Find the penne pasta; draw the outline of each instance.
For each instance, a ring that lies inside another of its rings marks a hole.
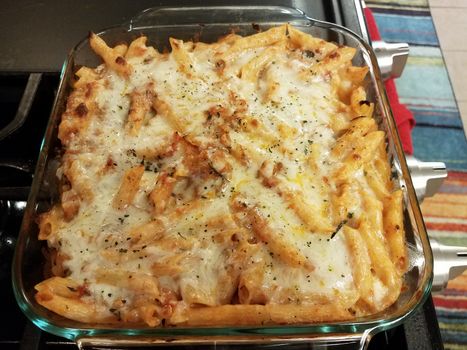
[[[243,224],[251,228],[258,239],[266,244],[271,253],[287,264],[294,267],[302,267],[312,271],[314,268],[310,261],[304,256],[294,247],[290,245],[285,241],[281,232],[275,232],[268,224],[257,208],[251,207],[252,208],[245,207],[243,202],[236,200],[232,204],[233,210],[243,212],[245,216]]]
[[[38,240],[47,240],[51,239],[55,235],[59,228],[61,224],[61,218],[64,216],[61,208],[55,205],[51,210],[45,213],[40,215],[39,220],[39,231]]]
[[[376,150],[383,141],[385,136],[383,131],[374,131],[367,134],[365,138],[366,143],[360,142],[354,147],[350,153],[344,160],[344,164],[341,168],[337,170],[336,175],[338,181],[346,181],[354,176],[355,173],[359,170],[372,159]]]
[[[359,229],[367,246],[370,247],[369,254],[372,264],[372,269],[374,270],[375,274],[384,284],[386,286],[392,289],[400,283],[400,279],[398,278],[396,270],[392,262],[386,249],[380,240],[371,232],[371,227],[368,222],[364,222],[360,225]]]
[[[288,25],[287,28],[289,39],[293,45],[302,49],[303,50],[309,50],[321,55],[326,56],[337,49],[336,45],[319,38],[316,38],[308,34],[302,32],[290,25]]]
[[[64,192],[63,191],[61,198],[61,204],[65,220],[70,220],[78,213],[80,205],[80,199],[77,193],[72,189],[69,190]]]
[[[96,71],[92,69],[87,67],[81,67],[75,74],[78,78],[78,79],[74,84],[74,88],[76,89],[85,87],[86,85],[95,81],[99,79],[99,74],[95,72]]]
[[[160,239],[164,236],[165,230],[164,224],[161,220],[155,219],[154,220],[133,228],[129,231],[129,236],[131,239],[132,246],[141,246]]]
[[[366,100],[366,94],[363,88],[360,86],[353,91],[350,98],[350,105],[356,116],[370,117],[373,115],[374,105]]]
[[[389,194],[389,187],[387,183],[382,177],[382,173],[375,168],[374,162],[370,162],[364,166],[364,174],[368,184],[378,199],[382,202]]]
[[[343,230],[345,236],[347,247],[352,257],[353,280],[360,295],[360,299],[366,303],[372,310],[376,310],[373,287],[374,284],[373,277],[371,270],[371,261],[368,252],[368,248],[364,240],[358,231],[348,226],[344,226]]]
[[[353,66],[356,49],[321,40],[286,24],[245,36],[231,33],[212,43],[169,38],[170,49],[161,53],[149,45],[146,35],[112,47],[92,32],[89,41],[92,50],[104,61],[97,68],[79,67],[57,132],[62,145],[57,172],[59,187],[57,202],[38,217],[39,239],[48,245],[46,279],[36,285],[36,302],[52,312],[78,322],[111,324],[115,327],[200,327],[282,325],[351,321],[382,312],[399,298],[408,264],[404,231],[403,193],[391,179],[391,166],[386,149],[385,136],[374,117],[374,103],[367,100],[366,77],[369,68]]]
[[[146,60],[158,57],[159,53],[152,47],[146,47],[147,37],[145,36],[140,36],[140,37],[132,41],[125,54],[125,59],[142,58]]]
[[[171,324],[187,326],[206,326],[215,325],[221,323],[235,324],[244,326],[260,324],[264,325],[271,324],[280,324],[299,323],[322,322],[323,320],[332,321],[342,321],[352,318],[351,313],[337,303],[333,304],[317,305],[312,304],[303,306],[301,305],[276,305],[272,304],[264,305],[226,305],[210,308],[195,308],[181,307],[176,309],[170,321]]]
[[[153,299],[160,297],[160,290],[156,279],[150,275],[117,269],[101,269],[96,269],[96,279],[98,283],[103,283],[115,286],[122,287],[146,296]]]
[[[113,202],[114,208],[121,210],[129,206],[132,202],[135,195],[139,188],[139,184],[142,176],[144,172],[144,166],[137,166],[126,171],[123,177],[121,182],[120,187],[114,198]]]
[[[143,122],[146,115],[149,111],[151,107],[153,98],[153,91],[149,85],[144,91],[134,91],[130,96],[131,100],[129,113],[126,127],[131,135],[136,136],[141,128]]]
[[[102,38],[91,32],[89,40],[90,40],[90,45],[94,52],[100,56],[104,61],[109,68],[126,77],[130,74],[131,68],[123,56],[126,51],[126,46],[117,46],[113,49],[108,46]]]
[[[240,73],[241,78],[252,83],[256,83],[262,70],[264,70],[266,66],[272,62],[275,58],[277,54],[281,50],[277,45],[268,48],[259,55],[250,60],[250,61],[241,68]]]
[[[70,280],[57,277],[53,277],[42,282],[35,286],[37,293],[35,296],[36,300],[39,304],[56,313],[73,320],[83,322],[106,323],[112,323],[117,321],[113,316],[107,314],[103,315],[102,310],[100,310],[93,304],[83,302],[82,300],[78,298],[78,291],[75,291],[79,286],[74,282]]]
[[[237,38],[232,44],[228,50],[222,55],[227,59],[231,59],[235,57],[239,52],[247,50],[253,48],[262,47],[266,46],[271,45],[286,38],[286,25],[281,26],[272,28],[270,30],[256,34],[250,36]]]
[[[336,143],[332,149],[332,155],[335,157],[341,157],[349,151],[354,145],[360,139],[366,135],[370,132],[376,131],[376,123],[372,118],[364,117],[353,119],[350,124],[348,129],[337,139]]]
[[[391,260],[395,263],[396,268],[400,275],[404,274],[406,272],[408,265],[407,250],[405,244],[404,225],[403,220],[402,203],[403,195],[401,190],[397,190],[387,197],[386,201],[384,203],[383,216],[384,230],[391,256]]]

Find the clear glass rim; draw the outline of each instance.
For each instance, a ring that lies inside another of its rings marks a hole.
[[[396,125],[387,98],[375,56],[370,46],[356,34],[347,28],[331,23],[310,18],[297,9],[279,6],[279,9],[288,9],[298,14],[291,19],[307,21],[310,26],[314,26],[339,32],[345,36],[351,36],[361,47],[368,59],[377,94],[381,99],[382,113],[389,123],[389,130],[391,134],[406,185],[406,191],[417,228],[419,238],[423,248],[425,266],[418,289],[402,309],[385,318],[377,318],[379,314],[351,321],[302,325],[255,326],[241,327],[236,326],[220,327],[184,328],[110,328],[105,325],[93,325],[77,323],[80,327],[66,327],[56,324],[53,320],[45,319],[35,311],[35,306],[25,293],[20,268],[22,248],[27,238],[27,224],[23,221],[19,234],[12,267],[12,277],[14,294],[21,309],[34,324],[47,332],[73,340],[83,337],[112,336],[143,337],[206,336],[223,336],[248,337],[253,335],[265,337],[269,336],[286,335],[314,334],[328,336],[332,333],[334,337],[344,336],[350,334],[365,334],[370,335],[399,325],[417,309],[426,299],[431,291],[433,258],[426,231],[402,148],[400,140],[396,131]],[[53,121],[51,116],[48,123],[46,134],[40,152],[33,183],[24,216],[31,216],[35,209],[35,202],[48,156],[48,148],[52,137]],[[85,38],[76,45],[70,52],[62,68],[59,87],[51,115],[56,114],[58,101],[67,85],[66,77],[71,73],[75,52],[87,42],[89,38]],[[134,27],[134,22],[129,21],[126,25],[110,27],[100,32],[101,35],[113,30],[121,30],[131,32],[145,27]],[[238,7],[222,7],[217,9],[234,9]],[[264,8],[257,6],[249,6],[250,9]],[[272,22],[258,21],[257,24]],[[157,28],[162,26],[154,25],[150,28]],[[187,8],[176,8],[182,11]],[[150,8],[142,12],[150,12]],[[266,6],[271,9],[276,6]],[[240,24],[236,22],[230,24],[235,25]],[[175,24],[170,26],[179,26]]]

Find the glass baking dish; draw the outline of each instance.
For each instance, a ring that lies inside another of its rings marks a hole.
[[[364,348],[373,334],[400,324],[424,302],[431,289],[433,263],[431,249],[394,121],[388,102],[375,56],[370,47],[360,38],[346,28],[309,18],[295,8],[270,6],[228,7],[155,8],[144,11],[127,24],[102,31],[99,35],[111,46],[121,42],[129,42],[142,34],[147,35],[149,44],[161,49],[168,46],[169,35],[186,41],[194,38],[206,42],[212,42],[233,30],[242,35],[254,34],[258,28],[262,30],[288,22],[303,31],[326,40],[357,48],[354,65],[367,65],[370,71],[366,82],[368,99],[375,102],[375,116],[380,126],[387,134],[388,151],[393,163],[394,180],[404,190],[405,206],[404,212],[409,258],[409,270],[405,276],[405,287],[395,305],[380,313],[346,322],[337,322],[301,325],[241,327],[176,328],[157,328],[105,325],[85,324],[66,319],[49,311],[37,304],[34,298],[34,285],[43,279],[44,259],[41,252],[45,245],[37,239],[38,228],[35,220],[38,214],[47,210],[58,200],[58,186],[56,176],[60,143],[57,137],[57,130],[76,68],[83,65],[94,67],[101,63],[98,58],[91,50],[87,38],[79,43],[70,53],[62,69],[60,84],[43,143],[17,243],[13,266],[13,287],[16,298],[22,310],[37,326],[46,331],[76,341],[81,347],[92,346],[126,346],[163,345],[242,344],[255,343],[268,344],[309,342],[316,348],[332,345],[348,345],[354,348]]]

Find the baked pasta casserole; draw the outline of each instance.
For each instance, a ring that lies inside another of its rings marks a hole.
[[[326,322],[352,319],[382,311],[398,300],[407,263],[403,221],[403,194],[393,184],[384,135],[373,118],[374,104],[367,100],[363,82],[369,68],[351,65],[356,49],[338,45],[310,36],[286,24],[246,37],[230,34],[211,44],[170,39],[171,51],[162,53],[147,44],[144,35],[130,43],[109,47],[98,35],[90,34],[90,46],[105,62],[96,68],[80,67],[57,132],[63,149],[57,175],[60,180],[61,201],[39,216],[39,240],[47,240],[51,275],[35,286],[37,303],[66,318],[87,323],[131,323],[161,326],[251,325]]]

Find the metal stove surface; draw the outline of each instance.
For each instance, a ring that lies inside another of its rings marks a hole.
[[[174,4],[169,1],[149,1],[133,2],[116,0],[97,3],[86,0],[76,6],[72,0],[52,1],[46,8],[41,2],[35,5],[26,0],[18,0],[6,11],[0,12],[0,33],[6,34],[7,40],[0,40],[0,52],[8,54],[0,56],[0,109],[2,113],[0,120],[0,307],[2,319],[0,323],[0,349],[72,349],[77,347],[71,342],[41,331],[27,320],[16,304],[11,287],[11,264],[16,238],[20,225],[35,165],[59,80],[58,71],[67,51],[90,29],[98,29],[127,20],[130,16],[147,7]],[[431,297],[412,318],[403,325],[377,335],[371,341],[369,349],[443,349],[439,329]],[[357,9],[353,0],[295,1],[270,0],[267,4],[297,7],[313,17],[345,25],[360,35],[367,30],[360,27]],[[40,54],[49,44],[49,33],[55,33],[57,44],[44,57]],[[15,41],[16,33],[31,34],[29,42],[34,44],[24,51],[24,39]],[[208,349],[252,349],[252,346],[213,346]],[[308,344],[283,347],[289,349],[309,349]],[[73,31],[60,31],[59,25],[69,23]],[[241,0],[235,4],[252,4],[265,2]],[[12,21],[16,21],[17,26],[13,34],[12,27],[3,28]],[[204,1],[204,4],[226,4],[226,1]],[[35,27],[31,24],[38,20],[49,24]],[[180,1],[192,5],[201,1]],[[37,72],[56,72],[51,74],[31,73]],[[264,349],[270,346],[255,346]]]

